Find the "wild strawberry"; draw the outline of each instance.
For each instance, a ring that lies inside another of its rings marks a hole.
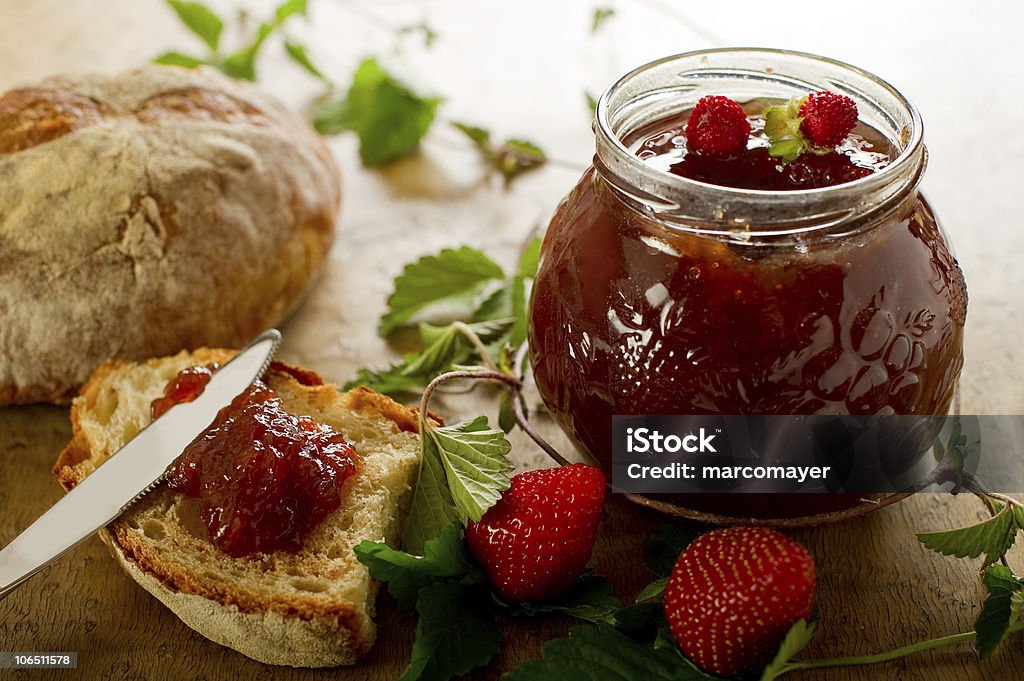
[[[699,153],[717,156],[724,156],[740,152],[746,148],[751,128],[745,112],[738,103],[726,97],[713,95],[702,97],[692,111],[687,123],[685,132],[689,149]]]
[[[801,130],[816,147],[833,147],[839,145],[855,127],[858,119],[858,110],[855,102],[850,97],[827,91],[821,91],[809,95],[800,108],[799,113],[803,118]]]
[[[558,596],[570,589],[582,573],[591,556],[597,527],[602,513],[606,481],[600,470],[592,466],[575,464],[571,466],[526,472],[513,477],[509,488],[495,505],[485,513],[480,522],[469,524],[466,531],[466,542],[469,552],[481,567],[498,593],[508,599],[518,601],[544,601]]]
[[[815,570],[812,558],[801,544],[771,529],[754,527],[740,527],[712,531],[697,538],[680,555],[669,578],[665,593],[664,608],[673,635],[686,655],[705,671],[722,676],[739,675],[759,669],[770,661],[783,637],[794,622],[811,615],[815,580]]]

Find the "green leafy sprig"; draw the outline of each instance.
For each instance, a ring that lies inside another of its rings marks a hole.
[[[566,615],[597,622],[607,621],[622,604],[611,595],[611,583],[591,575],[584,575],[570,592],[558,600],[545,603],[506,603],[491,591],[484,576],[474,564],[466,550],[460,524],[451,524],[423,544],[422,555],[392,549],[383,544],[365,541],[354,548],[358,560],[368,566],[371,576],[386,583],[388,591],[402,610],[416,610],[418,619],[410,662],[400,681],[438,680],[450,678],[487,664],[500,648],[501,636],[496,617],[503,612],[510,616]]]
[[[213,66],[232,78],[248,80],[256,80],[256,59],[267,39],[275,32],[282,28],[292,16],[306,14],[307,0],[287,0],[276,7],[273,16],[260,23],[254,33],[247,37],[240,48],[225,55],[221,50],[221,37],[225,24],[224,20],[203,3],[178,0],[166,0],[168,4],[185,26],[201,39],[209,49],[209,53],[201,57],[177,51],[168,51],[156,57],[154,63],[192,68],[202,65]],[[301,46],[286,41],[286,51],[297,61],[304,62],[307,69],[316,72]]]
[[[513,375],[510,358],[511,349],[519,346],[526,340],[527,320],[527,290],[537,271],[541,241],[539,237],[532,240],[523,251],[513,274],[507,275],[501,266],[480,251],[469,247],[443,250],[437,254],[424,256],[404,268],[394,281],[394,289],[378,328],[381,335],[386,338],[419,316],[440,312],[458,317],[446,325],[418,324],[420,351],[405,354],[401,360],[381,369],[361,369],[355,379],[345,385],[346,390],[362,385],[396,397],[403,397],[420,390],[436,377],[447,371],[466,369],[469,364],[480,363],[482,369]],[[503,399],[500,420],[505,431],[510,424],[512,401],[509,395]]]
[[[491,132],[481,127],[453,121],[453,126],[471,140],[489,169],[497,173],[504,179],[506,186],[522,174],[538,169],[547,163],[548,159],[544,151],[534,143],[523,139],[507,139],[500,143],[493,143]]]

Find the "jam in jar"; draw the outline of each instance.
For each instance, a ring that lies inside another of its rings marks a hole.
[[[308,534],[342,503],[345,483],[357,474],[362,460],[341,434],[307,416],[295,416],[285,411],[279,397],[259,380],[218,413],[213,423],[197,437],[167,471],[169,487],[199,500],[200,514],[214,546],[233,556],[300,550]],[[153,401],[151,415],[156,418],[178,403],[193,401],[202,393],[216,367],[203,366],[184,369],[166,385],[163,396]]]
[[[856,414],[946,414],[960,373],[967,296],[963,277],[933,211],[917,189],[926,161],[920,118],[913,106],[887,83],[853,67],[809,55],[772,50],[738,49],[688,53],[649,64],[623,77],[600,98],[596,121],[597,151],[593,165],[557,209],[546,233],[531,302],[529,340],[535,379],[540,394],[559,424],[609,472],[611,468],[611,419],[614,414]],[[753,118],[764,105],[840,86],[858,105],[860,120],[848,148],[833,152],[827,179],[793,186],[767,171],[755,127],[745,163],[687,163],[682,123],[702,95],[725,95],[740,103]],[[814,494],[771,499],[677,495],[672,504],[730,515],[808,515],[857,501]]]

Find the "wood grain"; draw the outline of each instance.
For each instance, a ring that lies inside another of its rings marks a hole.
[[[397,679],[406,663],[415,624],[413,617],[396,611],[388,598],[381,598],[379,641],[368,659],[353,668],[306,670],[268,667],[208,641],[192,631],[121,572],[98,538],[92,538],[0,603],[0,649],[14,651],[78,651],[79,670],[48,673],[45,678],[125,681],[253,679],[294,681],[364,679],[370,681]],[[982,519],[986,512],[974,497],[920,494],[896,506],[841,525],[794,532],[815,556],[819,572],[818,601],[821,614],[820,632],[807,654],[809,658],[872,653],[919,640],[971,629],[983,600],[975,562],[942,557],[928,552],[914,540],[914,531],[948,528]],[[0,543],[6,543],[62,495],[49,469],[70,434],[66,410],[50,406],[0,410]],[[969,646],[941,650],[883,665],[804,672],[790,677],[798,681],[888,679],[907,681],[1011,681],[1023,678],[1024,636],[1017,635],[992,659],[980,663]],[[614,582],[619,597],[629,600],[650,578],[640,558],[644,541],[652,534],[662,518],[612,497],[595,552],[595,571]],[[567,618],[503,619],[503,650],[488,668],[470,675],[471,680],[493,679],[522,660],[539,656],[543,641],[564,635],[575,622]],[[1024,551],[1017,546],[1009,557],[1018,570],[1024,569]],[[38,673],[15,670],[1,678],[38,679]]]

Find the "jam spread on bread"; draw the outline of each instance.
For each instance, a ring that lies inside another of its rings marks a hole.
[[[285,411],[279,397],[259,380],[218,413],[213,423],[187,447],[167,472],[170,488],[199,499],[201,516],[213,545],[233,556],[280,551],[299,551],[310,532],[341,504],[344,484],[359,471],[361,459],[340,433],[306,416],[295,416]],[[155,419],[176,404],[197,399],[209,381],[215,366],[186,368],[167,384],[163,396],[152,403],[152,414]]]

